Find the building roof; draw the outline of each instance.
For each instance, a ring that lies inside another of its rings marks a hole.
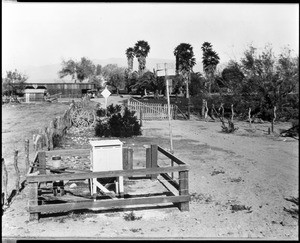
[[[45,89],[25,89],[24,92],[27,93],[45,93]]]

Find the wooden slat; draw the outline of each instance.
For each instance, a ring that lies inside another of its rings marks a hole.
[[[65,156],[85,156],[90,154],[90,149],[74,149],[70,150],[54,150],[46,151],[46,156],[52,156],[56,155]]]
[[[93,178],[104,178],[111,177],[126,176],[130,177],[136,175],[144,176],[145,175],[150,174],[154,174],[167,173],[172,172],[185,171],[189,169],[189,167],[185,165],[179,165],[181,166],[170,167],[146,168],[130,170],[126,170],[106,171],[98,172],[78,173],[72,174],[38,175],[28,175],[27,177],[27,181],[30,182],[43,182],[47,181],[66,180],[86,179]]]
[[[171,160],[179,165],[185,165],[185,163],[170,153],[159,146],[158,147],[158,151],[167,156],[168,158],[173,159]]]
[[[190,200],[190,196],[186,196],[175,196],[153,197],[145,197],[139,198],[121,199],[115,200],[111,199],[94,201],[94,200],[72,203],[66,203],[53,205],[53,204],[49,205],[29,206],[29,213],[37,213],[58,212],[62,212],[81,209],[104,208],[118,208],[131,205],[155,204],[168,203],[176,203],[185,202]]]
[[[168,180],[168,183],[172,185],[175,189],[179,190],[179,186],[178,182],[177,182],[173,179],[166,173],[162,173],[160,174],[167,182]]]

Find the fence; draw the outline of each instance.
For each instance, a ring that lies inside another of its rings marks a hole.
[[[167,120],[168,118],[168,105],[166,104],[159,104],[151,103],[141,102],[133,98],[129,98],[131,99],[128,99],[127,104],[128,108],[132,111],[135,111],[138,119],[147,120]],[[170,109],[171,119],[177,119],[177,106],[175,105],[170,105]]]
[[[33,140],[34,148],[36,151],[44,148],[45,146],[47,150],[52,150],[55,146],[66,133],[68,129],[72,126],[71,116],[71,112],[75,109],[74,103],[72,103],[69,108],[65,111],[62,117],[59,116],[55,118],[50,121],[49,126],[45,126],[44,128],[40,128],[38,134],[34,134],[33,136]]]
[[[33,134],[33,146],[35,151],[42,150],[40,149],[46,148],[46,150],[53,150],[55,146],[64,135],[67,131],[72,125],[71,116],[71,112],[75,109],[75,105],[73,102],[68,109],[64,113],[62,117],[59,116],[51,120],[49,126],[45,126],[44,128],[40,128],[38,134]],[[11,201],[15,194],[19,192],[22,186],[24,186],[25,180],[22,182],[20,182],[21,175],[18,166],[18,155],[19,151],[15,149],[14,154],[14,165],[16,177],[15,178],[15,186],[11,192],[9,192],[8,187],[8,182],[9,178],[4,158],[2,158],[2,190],[1,195],[2,211],[4,206],[5,205],[9,205]],[[29,141],[27,138],[25,141],[25,156],[26,172],[29,167]]]
[[[188,211],[190,198],[188,187],[188,173],[189,167],[179,159],[162,148],[156,145],[151,145],[146,148],[146,168],[133,168],[133,150],[130,148],[123,148],[123,170],[108,171],[100,172],[82,171],[78,173],[52,174],[46,174],[47,165],[46,164],[46,157],[50,157],[52,154],[69,155],[73,156],[78,155],[82,156],[89,154],[90,150],[86,149],[68,150],[42,151],[38,151],[34,160],[29,169],[27,176],[27,180],[30,190],[28,210],[30,214],[30,220],[34,220],[38,219],[41,213],[47,213],[66,212],[75,210],[107,208],[111,209],[118,208],[123,208],[129,205],[143,205],[167,203],[172,203],[179,207],[180,211]],[[71,194],[67,196],[63,196],[59,195],[55,197],[52,196],[52,203],[47,204],[39,199],[43,196],[43,188],[41,188],[42,183],[61,181],[91,180],[94,178],[105,178],[118,177],[123,175],[125,180],[135,176],[146,176],[147,179],[158,180],[167,188],[169,193],[160,196],[149,194],[141,196],[135,196],[126,197],[126,194],[118,198],[100,198],[93,196],[93,198],[85,197],[75,197]],[[171,166],[160,167],[158,164],[158,151],[171,160]],[[176,180],[171,174],[178,171],[178,179]]]

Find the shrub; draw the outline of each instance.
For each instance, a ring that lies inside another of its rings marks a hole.
[[[121,113],[122,108],[119,104],[115,106],[111,105],[108,108],[107,113],[108,117],[105,119],[102,118],[98,119],[97,123],[95,127],[95,135],[101,137],[130,137],[134,136],[141,135],[141,126],[138,121],[136,116],[134,116],[135,112],[130,110],[126,107],[125,107],[122,115],[122,111]],[[99,111],[97,114],[101,115],[104,113]]]

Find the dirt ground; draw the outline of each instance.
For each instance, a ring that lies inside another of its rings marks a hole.
[[[298,209],[297,205],[287,199],[294,197],[299,198],[299,159],[298,140],[278,136],[279,129],[290,128],[290,123],[275,123],[275,134],[267,135],[269,124],[252,124],[251,129],[246,122],[234,122],[240,128],[233,134],[222,133],[220,122],[205,122],[196,117],[192,117],[190,121],[179,120],[172,121],[172,130],[174,154],[190,166],[189,175],[189,191],[191,198],[189,212],[181,212],[177,207],[163,206],[156,208],[129,208],[122,210],[100,210],[96,212],[71,213],[66,215],[44,216],[37,222],[29,221],[29,215],[26,210],[28,197],[27,186],[14,198],[12,204],[7,208],[2,217],[2,238],[71,239],[152,239],[156,238],[167,239],[254,239],[297,240],[299,236],[298,227],[298,214],[291,214],[289,210]],[[2,157],[6,159],[11,177],[13,177],[13,171],[12,160],[9,155],[16,148],[24,151],[24,138],[31,137],[37,123],[47,125],[50,119],[63,113],[67,106],[62,104],[37,106],[34,109],[15,106],[2,106]],[[144,165],[145,161],[143,144],[157,144],[168,150],[170,146],[168,121],[143,121],[142,136],[126,139],[119,139],[127,146],[134,147],[134,166]],[[89,139],[94,139],[93,130],[84,131],[72,127],[66,136],[63,148],[78,147],[87,147]],[[125,217],[131,212],[135,214],[136,220],[126,222]],[[20,152],[20,170],[24,172],[25,165],[22,156],[24,152]],[[138,184],[136,188],[143,190],[143,184]],[[169,163],[161,159],[159,163]],[[34,153],[31,146],[31,159]],[[21,114],[23,119],[17,119]],[[41,120],[37,121],[38,116]]]

